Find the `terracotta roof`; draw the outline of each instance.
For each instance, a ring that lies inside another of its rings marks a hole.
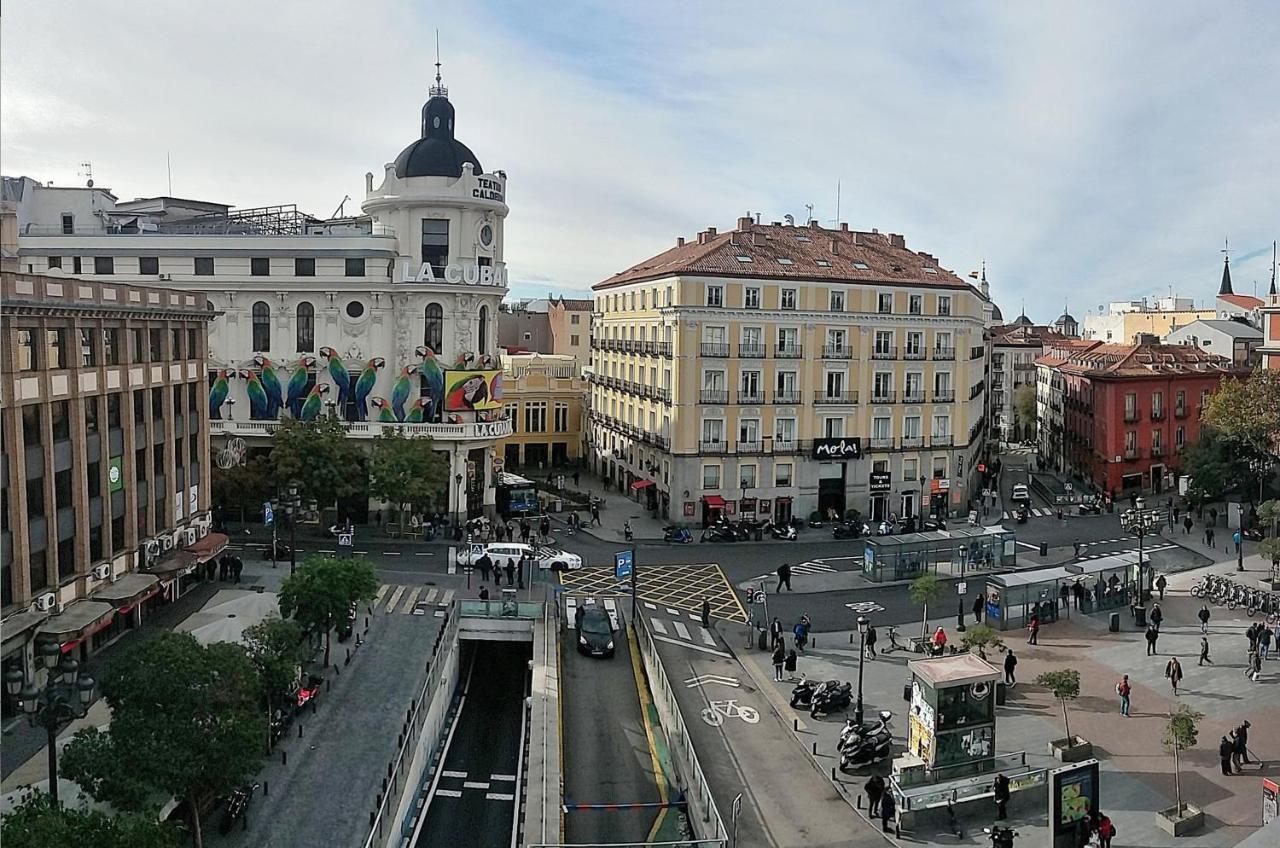
[[[1068,340],[1069,337],[1065,336],[1052,327],[1037,325],[1026,325],[1015,324],[990,327],[989,331],[992,338],[993,345],[1002,346],[1042,346]]]
[[[556,303],[561,307],[568,311],[591,311],[594,307],[594,301],[590,299],[578,299],[566,298],[561,296],[556,299]]]
[[[1186,345],[1144,344],[1140,345],[1106,344],[1094,341],[1087,347],[1059,345],[1052,351],[1036,360],[1037,364],[1055,367],[1064,372],[1092,378],[1150,376],[1154,374],[1227,373],[1233,369],[1229,359]]]
[[[809,226],[786,226],[775,224],[756,224],[743,217],[734,231],[719,233],[711,228],[686,243],[682,238],[677,245],[592,286],[595,291],[634,282],[682,274],[752,278],[788,278],[882,284],[890,284],[978,290],[951,271],[939,267],[937,260],[927,253],[909,251],[902,236]]]
[[[1227,302],[1244,309],[1254,309],[1264,305],[1264,301],[1258,298],[1246,295],[1228,294],[1218,294],[1217,299]]]

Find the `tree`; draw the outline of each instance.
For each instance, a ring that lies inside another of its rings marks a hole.
[[[1275,579],[1280,572],[1280,499],[1272,499],[1262,503],[1259,507],[1259,520],[1262,525],[1269,527],[1270,535],[1258,544],[1258,551],[1260,555],[1271,560],[1272,566],[1272,578]]]
[[[280,606],[282,614],[292,618],[309,631],[324,633],[325,643],[324,665],[329,665],[332,629],[347,618],[353,606],[372,599],[376,593],[378,582],[373,568],[362,558],[339,558],[321,555],[310,556],[297,568],[296,573],[285,580],[280,590]]]
[[[1036,438],[1037,420],[1037,413],[1036,394],[1034,385],[1026,385],[1015,390],[1013,396],[1013,405],[1015,426],[1020,429],[1024,439],[1032,439]]]
[[[111,815],[99,810],[80,810],[61,805],[55,806],[47,793],[33,792],[24,796],[16,808],[5,815],[0,830],[0,842],[7,848],[130,848],[177,848],[185,841],[182,832],[171,824],[158,822],[148,817],[130,814]]]
[[[276,704],[295,693],[300,677],[300,668],[311,656],[312,650],[302,626],[294,620],[271,618],[244,630],[244,644],[247,657],[257,670],[268,716],[272,715]]]
[[[1034,681],[1037,685],[1044,686],[1050,690],[1054,698],[1060,701],[1062,708],[1067,739],[1069,746],[1073,739],[1069,726],[1067,706],[1068,701],[1074,700],[1079,696],[1080,688],[1080,676],[1077,670],[1060,670],[1041,673]]]
[[[923,605],[923,613],[921,639],[928,639],[928,609],[929,605],[937,602],[942,596],[944,588],[934,573],[930,572],[922,575],[911,582],[909,586],[909,592],[912,602]]]
[[[274,493],[270,463],[262,454],[254,454],[249,456],[245,464],[223,470],[215,465],[211,471],[212,503],[226,511],[234,509],[239,511],[241,522],[245,520],[246,512],[257,512],[264,501],[269,500]]]
[[[971,651],[976,649],[980,658],[987,660],[986,649],[999,647],[1003,645],[1000,633],[989,625],[981,623],[977,623],[968,628],[961,640],[961,644],[964,649]]]
[[[1265,481],[1275,463],[1280,460],[1280,370],[1257,370],[1247,379],[1224,380],[1209,399],[1203,413],[1204,420],[1212,425],[1234,444],[1241,457],[1251,469],[1251,482],[1256,482],[1261,500]]]
[[[62,753],[67,774],[95,798],[127,811],[148,810],[157,794],[185,801],[196,848],[203,845],[200,810],[215,798],[245,783],[259,768],[265,721],[258,704],[261,682],[240,646],[224,643],[201,646],[190,634],[168,632],[144,643],[107,666],[101,690],[112,711],[112,722],[104,732],[92,727],[78,732]]]
[[[395,504],[402,530],[405,522],[405,504],[412,507],[425,506],[442,498],[447,490],[449,478],[449,464],[444,456],[434,450],[430,437],[410,437],[393,428],[385,430],[374,439],[369,460],[369,491],[372,496]]]
[[[1207,503],[1219,500],[1231,489],[1243,471],[1239,458],[1232,443],[1213,427],[1204,427],[1199,442],[1190,445],[1184,454],[1181,469],[1183,473],[1189,476],[1188,499],[1197,509]]]
[[[1175,787],[1176,809],[1180,815],[1184,808],[1181,798],[1179,761],[1179,752],[1196,746],[1198,735],[1198,723],[1204,718],[1203,714],[1191,709],[1185,704],[1180,704],[1175,712],[1170,715],[1165,727],[1162,741],[1165,747],[1173,752],[1175,761]]]
[[[358,447],[346,437],[346,428],[336,418],[322,417],[311,421],[283,420],[273,435],[270,460],[272,473],[279,486],[296,480],[304,496],[315,500],[322,508],[334,505],[338,500],[358,494],[365,487],[364,456]]]

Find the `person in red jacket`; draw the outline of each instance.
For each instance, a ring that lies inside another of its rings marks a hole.
[[[947,637],[942,626],[939,626],[932,637],[933,651],[934,655],[942,655],[945,651],[947,641]]]

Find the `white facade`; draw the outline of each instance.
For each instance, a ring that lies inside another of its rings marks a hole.
[[[1234,364],[1256,366],[1260,361],[1260,354],[1255,351],[1262,345],[1263,335],[1261,330],[1248,324],[1229,320],[1200,320],[1178,328],[1166,335],[1162,341],[1167,344],[1188,345],[1231,359]]]

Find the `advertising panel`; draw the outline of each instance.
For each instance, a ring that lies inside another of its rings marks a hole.
[[[502,386],[503,372],[499,370],[477,371],[462,371],[450,370],[444,372],[445,388],[445,410],[455,412],[490,410],[500,408],[502,404]]]
[[[1055,838],[1072,836],[1081,827],[1077,823],[1088,818],[1092,810],[1097,808],[1099,791],[1099,765],[1097,760],[1089,760],[1072,766],[1056,770],[1051,773],[1050,787],[1051,821]]]
[[[831,437],[814,439],[812,456],[816,459],[835,460],[856,460],[861,458],[861,446],[860,439],[856,437]]]

